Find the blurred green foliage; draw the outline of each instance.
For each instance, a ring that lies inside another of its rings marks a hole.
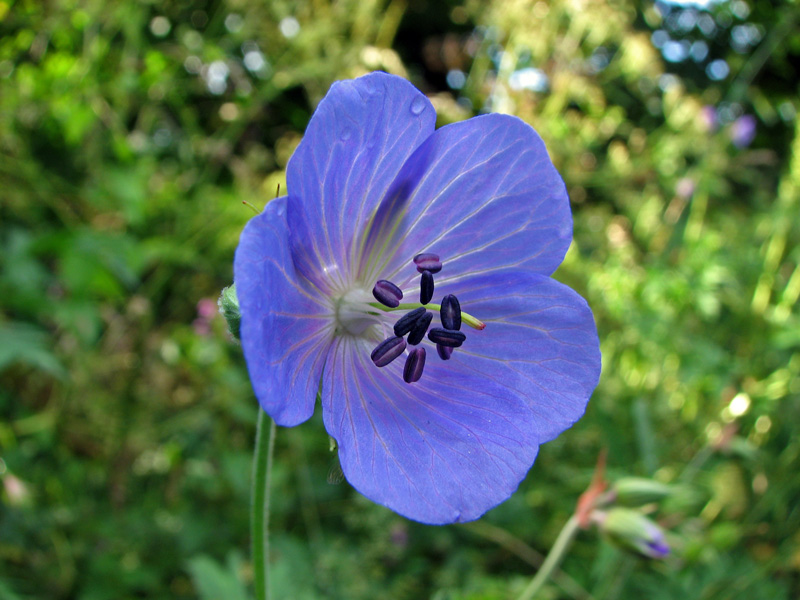
[[[283,169],[319,99],[333,81],[379,68],[408,77],[430,96],[444,124],[490,109],[517,114],[539,130],[569,188],[575,215],[575,244],[557,276],[585,294],[596,314],[602,341],[604,376],[583,421],[545,448],[517,495],[475,524],[437,528],[412,523],[325,479],[332,460],[319,414],[308,425],[279,432],[272,497],[275,598],[367,598],[506,599],[522,591],[589,482],[600,449],[608,448],[609,479],[638,475],[678,486],[653,517],[666,529],[674,552],[666,562],[650,562],[626,554],[593,531],[583,533],[543,598],[794,598],[800,596],[800,441],[795,433],[800,417],[800,218],[800,131],[797,127],[798,3],[731,0],[690,6],[603,0],[428,1],[424,0],[175,0],[163,3],[86,0],[2,1],[0,9],[0,599],[247,598],[249,477],[256,408],[241,356],[213,302],[230,279],[233,250],[250,213],[242,201],[262,206],[284,182]],[[739,130],[744,114],[756,116],[754,140]]]

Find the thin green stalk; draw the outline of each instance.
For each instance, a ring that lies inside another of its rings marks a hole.
[[[269,505],[272,467],[276,429],[276,424],[266,413],[263,409],[259,408],[253,466],[251,517],[251,527],[252,549],[255,595],[257,600],[270,600],[269,537],[268,531],[269,521]],[[266,421],[269,421],[269,434],[265,435]]]
[[[521,559],[537,569],[542,567],[545,557],[518,538],[506,530],[479,520],[464,524],[461,526],[469,532],[496,543],[501,547],[515,554]],[[586,590],[572,577],[556,568],[552,575],[553,582],[568,596],[577,600],[594,600],[593,596]]]
[[[530,583],[518,598],[518,600],[531,600],[534,596],[539,591],[550,576],[557,568],[563,559],[572,542],[576,536],[579,529],[577,518],[573,515],[563,527],[540,569]]]
[[[392,308],[376,302],[372,302],[368,305],[386,312],[390,312],[402,310],[413,310],[424,306],[427,309],[434,311],[441,311],[441,304],[429,303],[425,305],[418,303],[401,303],[397,306]],[[461,316],[464,323],[477,330],[483,330],[487,325],[468,313],[461,311]]]

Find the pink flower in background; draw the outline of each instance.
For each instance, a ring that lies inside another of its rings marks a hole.
[[[213,300],[208,298],[204,298],[197,302],[197,312],[198,316],[193,322],[193,326],[195,333],[201,336],[205,336],[210,334],[211,320],[217,312],[217,303]]]
[[[714,132],[718,128],[719,122],[719,118],[715,107],[710,105],[706,105],[701,108],[699,119],[702,129],[707,132]]]

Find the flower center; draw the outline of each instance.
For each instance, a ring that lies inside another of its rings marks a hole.
[[[392,334],[387,337],[371,352],[371,358],[377,367],[385,367],[405,352],[407,356],[402,376],[407,383],[414,383],[421,378],[426,359],[426,349],[420,345],[427,333],[428,340],[434,344],[440,359],[449,360],[454,350],[462,345],[467,337],[460,331],[462,321],[479,330],[484,329],[485,324],[468,314],[462,312],[458,299],[452,294],[445,295],[439,305],[430,303],[434,293],[434,275],[443,269],[438,255],[427,253],[415,256],[413,260],[420,275],[420,294],[419,303],[401,303],[403,293],[398,286],[387,280],[378,280],[373,289],[373,295],[379,304],[371,302],[370,306],[386,312],[413,309],[398,318],[392,326]],[[428,309],[438,310],[441,327],[429,328],[434,316]]]
[[[335,315],[337,327],[337,332],[363,338],[371,325],[380,325],[381,319],[372,305],[372,296],[365,290],[356,288],[349,291],[335,302]]]

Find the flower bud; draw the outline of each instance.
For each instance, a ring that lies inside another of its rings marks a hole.
[[[236,293],[235,284],[233,284],[223,289],[217,303],[220,312],[226,320],[231,335],[238,340],[240,337],[240,328],[241,318],[238,299]]]
[[[649,558],[658,559],[666,558],[670,551],[663,530],[655,523],[637,511],[626,508],[613,508],[604,513],[596,514],[595,518],[598,522],[600,529],[609,535],[612,540]]]
[[[653,502],[659,502],[667,497],[671,494],[672,490],[671,486],[646,478],[628,477],[617,480],[612,487],[611,491],[615,503],[619,505],[632,507],[641,506]]]

